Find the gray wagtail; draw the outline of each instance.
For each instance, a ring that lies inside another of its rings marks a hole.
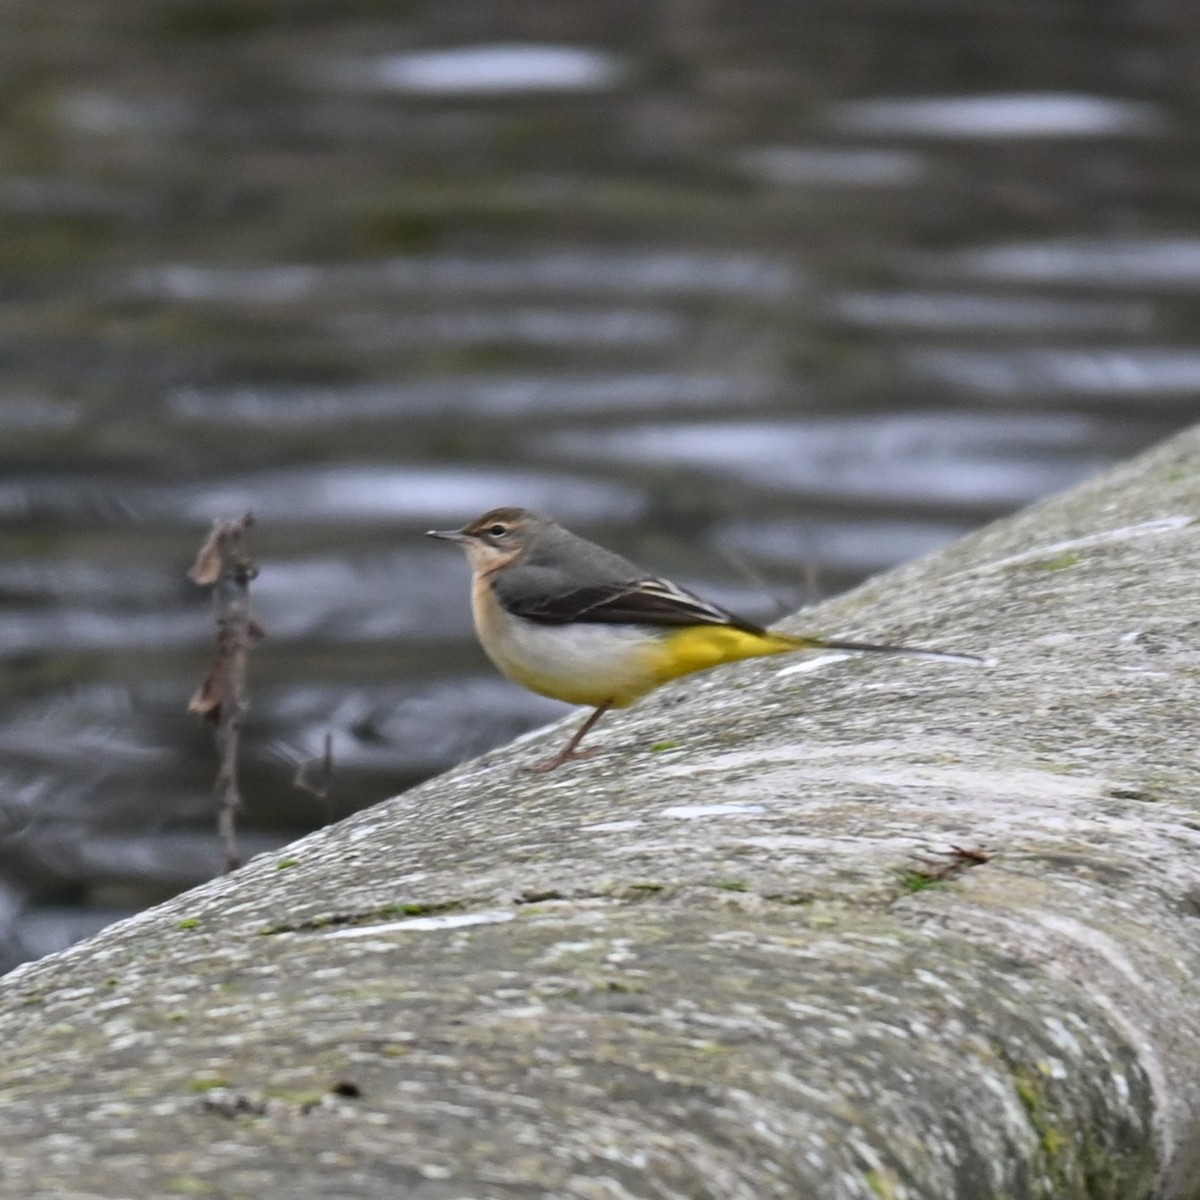
[[[488,512],[458,531],[429,531],[428,536],[461,543],[473,572],[472,607],[476,632],[487,655],[506,676],[538,694],[595,709],[559,753],[532,769],[546,772],[589,752],[579,752],[578,745],[608,709],[627,707],[658,686],[683,675],[742,659],[817,648],[919,655],[978,663],[979,658],[909,647],[790,635],[749,622],[663,579],[649,575],[624,558],[574,534],[550,520],[523,508],[503,507]]]

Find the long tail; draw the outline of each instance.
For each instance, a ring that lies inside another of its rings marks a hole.
[[[934,659],[974,665],[983,665],[988,661],[978,656],[934,650],[920,647],[890,644],[880,644],[819,638],[785,634],[773,629],[771,633],[791,641],[797,649],[808,648],[881,653]]]

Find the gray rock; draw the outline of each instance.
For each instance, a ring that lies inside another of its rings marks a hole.
[[[542,777],[520,772],[565,730],[495,752],[0,981],[1,1175],[5,1197],[467,1198],[937,1200],[1196,1197],[1200,1169],[1200,801],[1193,718],[1200,696],[1195,564],[1200,560],[1200,431],[1192,431],[1115,471],[788,622],[789,627],[983,654],[989,667],[881,657],[758,660],[680,682],[597,730],[598,757]]]

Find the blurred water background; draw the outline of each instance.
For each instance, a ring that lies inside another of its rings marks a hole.
[[[0,18],[0,966],[42,954],[216,871],[210,735],[183,711],[205,669],[213,636],[208,600],[183,574],[211,518],[255,511],[259,616],[271,635],[252,660],[252,711],[244,755],[246,848],[270,849],[322,822],[320,805],[292,786],[293,766],[333,734],[335,816],[379,799],[565,710],[498,679],[471,640],[461,556],[420,536],[503,502],[531,505],[759,619],[846,585],[1099,469],[1196,418],[1200,363],[1200,15],[1184,1],[1025,0],[422,0],[5,0]]]

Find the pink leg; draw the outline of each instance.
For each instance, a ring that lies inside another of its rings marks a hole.
[[[570,760],[589,757],[594,751],[590,750],[580,751],[577,748],[584,737],[598,722],[611,706],[611,700],[599,706],[593,711],[560,752],[548,759],[529,768],[530,771],[541,773],[553,770]]]

